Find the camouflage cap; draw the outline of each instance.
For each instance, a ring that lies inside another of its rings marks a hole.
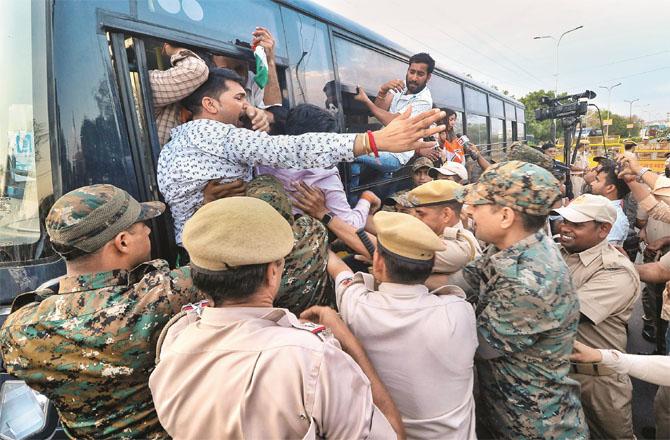
[[[408,190],[401,190],[384,199],[382,204],[385,206],[394,206],[398,204],[405,207],[412,207],[411,203],[407,199]]]
[[[292,225],[294,222],[292,211],[292,204],[284,187],[281,181],[272,175],[267,174],[258,176],[247,184],[246,197],[252,197],[263,200],[272,206],[277,211]]]
[[[480,177],[478,182],[464,187],[457,196],[458,200],[469,205],[496,204],[514,209],[532,215],[548,215],[553,205],[561,196],[558,182],[550,172],[534,164],[514,160],[493,165],[486,170]]]
[[[64,195],[55,202],[46,219],[46,227],[48,235],[53,243],[75,248],[88,253],[95,252],[119,233],[127,229],[135,223],[159,216],[165,209],[164,203],[157,201],[140,203],[122,189],[108,184],[97,184],[79,188]]]
[[[427,167],[429,168],[433,167],[433,163],[429,158],[425,157],[420,157],[416,159],[412,165],[412,172],[415,172],[421,168]]]
[[[554,164],[553,159],[542,152],[534,148],[519,142],[514,142],[510,147],[510,151],[508,155],[508,160],[513,161],[521,161],[537,165],[551,172],[553,171]]]

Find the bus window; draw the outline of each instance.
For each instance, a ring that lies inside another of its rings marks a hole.
[[[291,68],[290,73],[295,104],[308,103],[326,108],[333,113],[338,112],[338,104],[334,84],[334,72],[327,27],[319,21],[290,9],[282,7],[281,11],[284,22],[285,36]]]
[[[491,117],[490,119],[491,153],[491,159],[497,162],[500,162],[504,160],[506,153],[504,141],[504,122],[502,119]]]
[[[506,102],[504,103],[505,113],[505,118],[509,121],[516,121],[516,114],[515,107],[511,104]]]
[[[5,9],[0,20],[0,26],[3,30],[0,40],[0,49],[7,60],[15,60],[0,67],[0,78],[4,89],[0,96],[0,197],[0,263],[30,261],[54,255],[45,233],[44,220],[53,201],[54,191],[52,177],[51,149],[49,137],[46,36],[46,2],[38,1],[3,2]]]
[[[505,118],[504,108],[504,104],[502,100],[489,96],[489,103],[490,115],[503,119]]]
[[[433,74],[428,85],[435,105],[442,107],[446,107],[454,110],[463,109],[463,96],[460,84],[437,75]]]
[[[464,88],[465,103],[465,107],[468,113],[472,112],[483,115],[488,115],[487,95],[486,94],[468,87]]]
[[[489,144],[487,124],[487,118],[483,116],[471,114],[467,114],[467,135],[471,142],[479,146],[481,151],[486,151],[485,147]]]
[[[342,84],[353,86],[360,85],[365,88],[367,93],[374,96],[381,85],[392,79],[399,79],[404,80],[407,72],[407,63],[354,43],[337,35],[334,40],[339,79]]]

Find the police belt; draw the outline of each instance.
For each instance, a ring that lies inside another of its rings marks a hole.
[[[571,363],[571,372],[578,374],[588,375],[593,376],[606,376],[610,375],[617,374],[614,370],[608,367],[602,365],[598,363]]]

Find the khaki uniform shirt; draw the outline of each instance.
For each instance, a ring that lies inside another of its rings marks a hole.
[[[424,439],[428,438],[475,439],[475,407],[472,393],[474,376],[473,359],[478,345],[473,307],[461,297],[454,295],[437,296],[430,294],[425,286],[381,283],[376,292],[371,274],[343,272],[336,279],[336,299],[341,316],[363,345],[382,381],[387,387],[402,416],[408,438]]]
[[[591,322],[580,322],[576,339],[589,346],[601,349],[615,349],[621,351],[626,351],[627,337],[626,325],[632,313],[635,302],[640,293],[640,281],[639,276],[632,262],[604,240],[597,245],[580,253],[570,254],[562,247],[562,254],[570,271],[571,277],[579,298],[580,312]]]
[[[661,311],[661,318],[665,320],[670,321],[670,290],[668,286],[670,282],[668,282],[663,292],[663,303]],[[669,252],[662,256],[659,262],[666,270],[670,270],[670,252]]]
[[[204,295],[193,287],[188,266],[171,271],[164,260],[154,260],[129,271],[121,270],[60,278],[59,294],[53,294],[40,302],[28,304],[10,315],[0,331],[0,346],[7,371],[25,381],[31,387],[47,396],[57,406],[64,429],[74,438],[168,438],[158,420],[149,391],[147,381],[154,367],[155,347],[162,328],[184,305],[204,299]]]
[[[341,350],[337,340],[312,333],[318,325],[302,325],[296,317],[285,309],[237,307],[203,309],[200,320],[193,322],[192,315],[183,316],[167,331],[160,353],[160,360],[148,381],[160,421],[172,438],[189,439],[220,439],[311,438],[321,437],[340,439],[376,438],[395,438],[395,433],[387,420],[373,403],[370,382],[352,358]]]
[[[653,188],[651,194],[641,201],[639,203],[638,218],[642,219],[646,219],[647,215],[652,219],[658,220],[666,224],[670,223],[670,179],[662,175],[659,175]],[[647,235],[649,232],[649,228],[647,228]],[[665,236],[670,235],[670,233],[663,235]]]
[[[435,253],[435,263],[433,269],[433,273],[451,274],[459,271],[467,264],[483,253],[474,235],[468,230],[464,228],[461,222],[452,227],[445,227],[442,236],[442,240],[447,250]]]

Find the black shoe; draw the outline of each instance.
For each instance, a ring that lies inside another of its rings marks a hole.
[[[651,343],[656,343],[656,335],[655,328],[650,326],[645,325],[641,334],[643,338],[647,341]]]

